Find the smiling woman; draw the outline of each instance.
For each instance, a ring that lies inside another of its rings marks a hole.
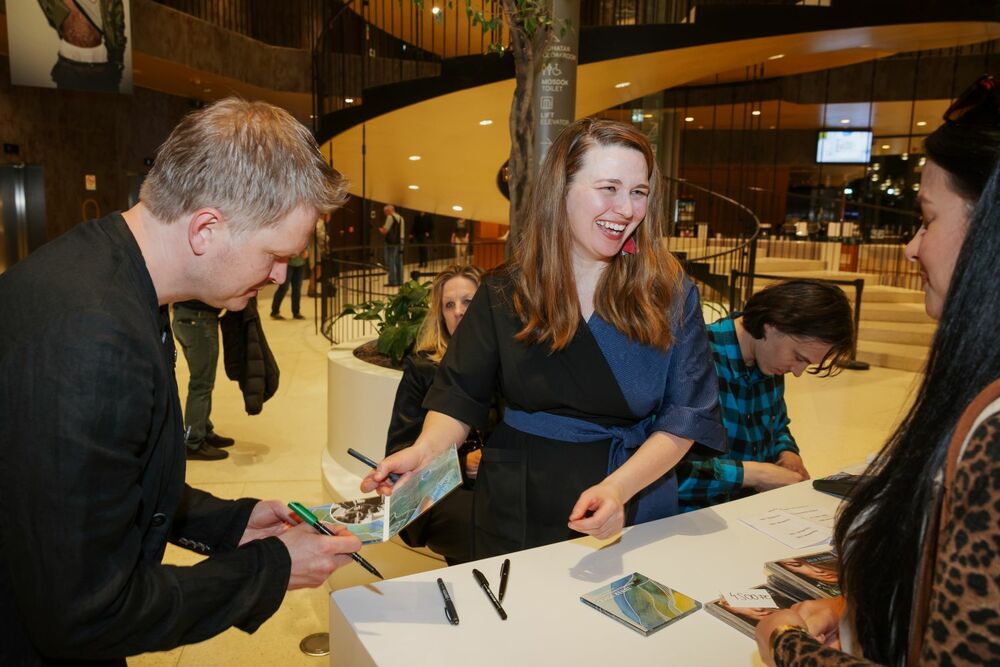
[[[463,442],[470,426],[482,426],[497,387],[506,405],[505,414],[484,448],[474,492],[474,559],[551,543],[584,533],[605,539],[628,525],[668,516],[678,511],[675,465],[695,440],[716,451],[725,446],[718,414],[718,391],[697,291],[662,244],[662,186],[649,141],[632,126],[584,118],[567,128],[552,144],[532,191],[531,213],[508,264],[486,278],[461,321],[424,402],[429,411],[420,434],[412,446],[388,457],[365,481],[361,489],[391,493],[386,473],[417,471],[452,442]]]

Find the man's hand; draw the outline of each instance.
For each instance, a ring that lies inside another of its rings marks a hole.
[[[569,529],[594,536],[599,539],[605,539],[619,533],[624,525],[624,503],[622,490],[616,485],[606,481],[587,489],[581,494],[571,512],[568,524]]]
[[[351,562],[350,553],[358,551],[362,546],[359,539],[342,526],[333,526],[326,524],[337,536],[331,537],[319,533],[305,522],[284,531],[279,537],[288,550],[291,560],[291,571],[287,590],[302,588],[314,588],[323,584],[333,571],[346,564]]]
[[[803,481],[803,477],[798,473],[781,466],[775,464],[751,461],[743,461],[744,474],[743,488],[752,488],[758,491],[765,491],[785,486]]]
[[[787,469],[797,473],[804,479],[810,479],[810,475],[804,466],[801,456],[789,450],[784,450],[779,455],[776,464]]]
[[[297,523],[293,513],[285,504],[277,500],[259,501],[252,511],[244,533],[239,543],[240,546],[251,541],[272,536],[278,536]]]

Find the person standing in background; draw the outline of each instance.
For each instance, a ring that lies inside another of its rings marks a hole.
[[[187,460],[219,460],[227,458],[229,453],[220,448],[229,447],[235,443],[234,439],[216,434],[210,416],[219,352],[219,319],[220,309],[197,300],[190,300],[174,304],[173,332],[181,345],[189,370],[189,381],[184,413],[186,456]]]
[[[405,236],[404,221],[403,217],[395,212],[394,206],[386,204],[383,209],[386,218],[383,226],[378,228],[379,233],[384,236],[384,262],[388,278],[386,286],[395,287],[401,285],[403,272],[402,257],[403,240]]]
[[[432,215],[426,212],[420,212],[415,216],[412,232],[412,239],[417,245],[419,261],[418,267],[426,267],[428,262],[429,249],[428,244],[432,243],[433,227],[433,219]]]
[[[465,219],[458,219],[455,224],[455,227],[451,236],[451,242],[455,249],[455,263],[461,265],[469,263],[469,255],[470,231],[468,223]]]
[[[287,276],[285,281],[279,285],[272,300],[271,311],[270,315],[272,319],[280,320],[285,319],[280,313],[280,305],[291,286],[291,295],[292,317],[297,320],[305,319],[300,311],[301,301],[301,288],[305,273],[309,254],[307,249],[289,259],[287,265]]]

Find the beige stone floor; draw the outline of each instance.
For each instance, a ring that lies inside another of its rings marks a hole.
[[[326,340],[316,332],[312,318],[315,300],[303,297],[304,321],[267,319],[271,296],[262,294],[261,305],[267,337],[281,369],[280,388],[259,416],[247,417],[237,385],[225,378],[221,365],[213,400],[213,421],[218,432],[237,438],[229,458],[220,462],[188,462],[188,482],[223,498],[249,496],[317,504],[324,501],[320,477],[320,460],[326,432]],[[868,371],[846,371],[835,378],[788,377],[787,396],[793,431],[799,441],[807,467],[814,476],[821,476],[866,459],[884,441],[911,395],[917,375],[908,372],[874,368]],[[354,564],[335,572],[323,589],[289,592],[277,613],[252,635],[233,629],[205,642],[164,652],[130,658],[129,665],[147,667],[204,667],[238,665],[327,665],[327,658],[307,657],[298,650],[299,641],[306,635],[327,630],[329,591],[369,582],[371,576]],[[390,543],[364,549],[366,557],[389,578],[436,567],[442,564]],[[197,556],[170,546],[166,561],[177,564],[193,563]],[[181,354],[177,374],[183,400],[186,391],[187,369]],[[282,307],[288,317],[288,300]]]

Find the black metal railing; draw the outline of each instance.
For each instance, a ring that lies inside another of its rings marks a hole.
[[[675,211],[674,234],[667,237],[668,247],[682,262],[688,274],[698,286],[703,303],[725,315],[726,300],[732,289],[749,298],[751,286],[741,277],[738,285],[730,284],[734,271],[743,274],[752,273],[755,266],[758,239],[761,227],[759,219],[753,210],[735,199],[690,182],[668,177],[667,181],[672,193],[669,210]],[[677,207],[676,201],[691,201],[697,193],[700,198],[709,197],[720,216],[728,218],[731,223],[729,227],[738,230],[735,234],[709,236],[707,226],[699,227],[698,223],[684,219],[685,213]],[[680,228],[692,235],[679,236]]]
[[[352,246],[332,249],[321,257],[319,278],[320,306],[317,316],[320,332],[334,344],[373,336],[377,333],[373,322],[338,317],[348,304],[358,304],[374,300],[384,300],[396,294],[397,288],[386,285],[388,274],[383,263],[372,258],[381,254],[382,246]],[[493,268],[503,262],[505,242],[496,239],[458,244],[405,244],[403,254],[404,279],[415,279],[421,282],[428,281],[448,266],[454,264],[474,264],[485,269]]]

